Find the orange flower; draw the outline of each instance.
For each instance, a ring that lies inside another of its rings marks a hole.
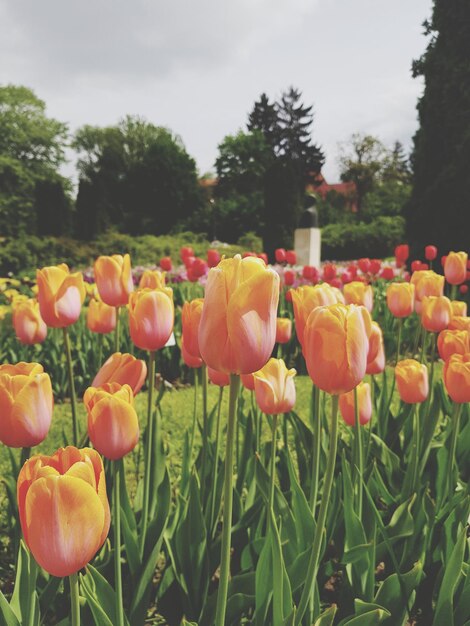
[[[430,332],[440,332],[448,327],[452,317],[452,309],[450,301],[446,296],[424,296],[422,303],[421,321],[424,328]]]
[[[357,387],[358,411],[359,421],[360,425],[365,425],[370,421],[372,414],[372,408],[370,386],[370,384],[361,382]],[[343,418],[346,424],[353,426],[355,425],[355,394],[354,389],[347,393],[339,396],[339,407]]]
[[[201,358],[199,347],[198,333],[202,312],[204,302],[203,298],[198,298],[188,302],[184,302],[182,310],[182,332],[184,339],[185,350],[194,357]]]
[[[220,387],[228,386],[230,383],[230,378],[228,374],[218,371],[208,367],[207,370],[209,379],[211,383]]]
[[[426,366],[413,359],[408,359],[398,362],[395,368],[395,376],[398,392],[403,402],[410,403],[419,403],[426,400],[429,391],[428,374]]]
[[[234,258],[222,260],[217,267],[210,269],[206,286],[206,292],[199,330],[199,346],[202,358],[209,367],[226,373],[245,374],[257,371],[268,361],[274,347],[276,330],[276,317],[279,295],[279,276],[274,270],[267,269],[263,260],[252,257],[242,258],[238,254]]]
[[[194,368],[198,368],[202,366],[203,362],[200,357],[195,357],[188,352],[185,346],[185,341],[183,336],[181,339],[181,354],[184,362],[187,367]]]
[[[453,354],[448,361],[445,362],[443,373],[444,382],[448,393],[452,400],[457,403],[465,403],[470,402],[470,351],[465,354]]]
[[[130,258],[129,254],[123,255],[101,256],[96,259],[94,266],[94,270],[95,280],[100,297],[107,305],[115,307],[127,305],[130,293],[134,290]]]
[[[289,342],[291,338],[292,330],[292,321],[288,318],[280,318],[278,317],[276,321],[276,343],[284,344]]]
[[[89,303],[87,314],[87,325],[90,331],[97,333],[104,334],[112,332],[116,326],[116,308],[110,306],[99,300],[92,299]]]
[[[392,315],[398,318],[403,318],[412,314],[414,310],[414,305],[415,285],[411,283],[404,282],[400,283],[392,283],[388,286],[386,295],[387,297],[387,305]]]
[[[38,301],[34,299],[16,301],[13,306],[12,320],[16,336],[22,344],[30,345],[43,342],[47,335],[47,326],[41,316]]]
[[[271,358],[263,368],[253,374],[256,400],[259,407],[265,414],[276,414],[289,412],[295,404],[296,398],[296,393],[294,381],[294,376],[297,374],[295,369],[288,370],[283,360],[279,359]]]
[[[10,447],[32,447],[42,442],[48,434],[52,418],[53,404],[53,398],[51,382],[48,374],[44,373],[42,364],[21,362],[15,365],[6,364],[0,365],[0,441]]]
[[[142,275],[140,280],[139,287],[142,288],[149,288],[153,289],[160,288],[164,288],[166,283],[166,278],[165,280],[166,273],[158,270],[145,270]]]
[[[315,384],[321,389],[331,394],[338,395],[349,391],[359,384],[366,373],[367,359],[369,348],[369,336],[371,332],[371,320],[368,312],[363,306],[336,304],[315,309],[309,316],[305,328],[303,350],[309,374]]]
[[[250,391],[254,391],[255,387],[254,381],[254,377],[253,373],[252,373],[244,375],[242,374],[240,378],[241,378],[241,382],[243,386],[244,387],[248,390]]]
[[[19,474],[17,486],[17,495],[20,520],[25,542],[39,565],[52,575],[59,577],[68,576],[75,573],[88,564],[105,541],[109,530],[110,516],[103,463],[97,451],[87,448],[80,450],[71,446],[59,449],[53,456],[35,455],[24,464]]]
[[[453,285],[457,285],[463,283],[466,279],[467,267],[468,254],[462,251],[460,252],[451,252],[447,255],[444,267],[444,275],[447,282]]]
[[[467,315],[467,303],[463,301],[459,300],[453,300],[455,301],[451,301],[452,311],[452,316],[463,316],[463,317]]]
[[[139,439],[139,427],[137,415],[134,406],[134,397],[131,387],[126,384],[122,386],[117,383],[108,383],[98,387],[89,387],[85,392],[83,400],[88,414],[88,431],[89,437],[95,449],[108,459],[113,460],[120,459],[134,449]]]
[[[444,277],[431,270],[420,270],[414,272],[411,277],[411,282],[415,287],[415,310],[419,315],[421,312],[421,305],[422,301],[425,296],[443,296],[445,281]]]
[[[92,387],[100,387],[107,383],[118,383],[121,385],[129,384],[135,396],[143,385],[147,375],[147,368],[146,364],[143,360],[137,359],[132,354],[116,352],[110,356],[97,373],[92,383]]]
[[[373,291],[371,286],[360,281],[353,281],[344,285],[344,289],[343,291],[346,304],[353,304],[365,306],[369,313],[372,312],[373,306]]]
[[[464,316],[453,316],[449,323],[448,328],[450,330],[466,330],[470,332],[470,317]]]
[[[131,338],[135,345],[143,350],[154,351],[160,349],[165,346],[173,331],[174,317],[173,292],[171,288],[157,289],[149,289],[145,288],[132,293],[129,300],[129,325]]]
[[[369,349],[367,359],[367,366],[366,373],[374,375],[382,372],[385,367],[385,361],[384,344],[382,330],[377,322],[372,322],[371,331],[369,338]]]
[[[462,355],[470,351],[470,339],[469,332],[465,330],[443,330],[439,335],[437,341],[437,345],[440,357],[446,362],[452,355],[457,353]]]
[[[339,302],[337,293],[327,282],[320,285],[310,286],[303,286],[293,289],[289,292],[292,296],[292,301],[294,309],[295,325],[295,329],[299,342],[303,347],[303,339],[304,331],[307,319],[312,311],[321,306],[327,306]]]
[[[71,274],[66,263],[58,266],[46,267],[37,271],[38,298],[41,316],[48,327],[63,328],[75,323],[79,317],[86,293],[81,272]]]

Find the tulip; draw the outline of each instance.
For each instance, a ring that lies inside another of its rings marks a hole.
[[[147,367],[145,361],[135,358],[132,354],[116,352],[110,356],[97,373],[92,383],[92,387],[100,387],[108,383],[117,383],[121,385],[129,385],[133,391],[134,395],[138,393],[144,384],[147,374]]]
[[[94,270],[95,280],[101,300],[110,306],[117,307],[127,305],[130,294],[134,289],[131,267],[131,263],[129,254],[123,255],[101,256],[96,259],[94,266]]]
[[[459,290],[462,295],[464,295],[468,293],[468,289],[469,289],[468,285],[464,284],[462,284],[461,286],[460,284]]]
[[[203,360],[199,357],[195,357],[187,351],[185,346],[184,335],[181,339],[181,354],[184,362],[187,367],[195,369],[196,368],[200,368],[203,364]]]
[[[51,575],[61,577],[74,574],[87,565],[103,544],[109,531],[110,516],[103,463],[97,451],[89,448],[80,449],[70,446],[59,449],[53,456],[37,455],[26,461],[19,473],[17,488],[18,507],[22,531],[26,543],[38,564]]]
[[[355,264],[355,263],[351,263],[347,266],[347,270],[349,273],[353,278],[353,279],[357,277],[358,271],[358,265]]]
[[[276,331],[276,317],[279,295],[279,277],[277,273],[267,268],[262,260],[250,257],[243,259],[238,254],[232,259],[224,259],[217,267],[210,270],[206,286],[206,292],[199,329],[199,347],[202,358],[209,367],[226,373],[247,374],[260,369],[268,360],[274,347]]]
[[[425,257],[428,261],[432,261],[436,259],[438,251],[436,247],[437,246],[429,245],[425,247]]]
[[[323,270],[323,274],[324,280],[328,281],[333,280],[336,276],[337,271],[335,265],[330,263],[328,263],[324,265]]]
[[[386,296],[387,300],[387,305],[392,315],[398,318],[403,318],[412,314],[414,307],[415,285],[411,283],[401,282],[403,283],[391,283],[387,288]]]
[[[365,425],[370,421],[372,414],[372,407],[370,387],[369,383],[360,383],[357,388],[358,411],[359,421],[360,425]],[[355,389],[339,396],[339,406],[341,414],[346,424],[353,427],[355,424]]]
[[[381,328],[377,322],[372,322],[370,335],[369,338],[369,349],[367,357],[367,366],[366,373],[372,375],[381,373],[385,368],[385,358],[383,336]]]
[[[45,267],[37,271],[38,298],[41,316],[47,326],[57,328],[64,328],[76,322],[79,317],[86,293],[81,272],[71,274],[67,265],[62,264],[58,266]]]
[[[192,247],[187,246],[180,248],[180,257],[184,264],[186,258],[190,257],[194,257],[194,251]]]
[[[198,333],[204,301],[202,297],[183,304],[182,315],[182,330],[184,341],[186,351],[192,356],[197,358],[201,358],[199,347]]]
[[[209,367],[207,369],[209,379],[211,383],[217,386],[222,387],[228,386],[230,383],[230,376],[224,372],[220,372]]]
[[[380,270],[382,265],[382,261],[379,259],[372,259],[370,262],[370,273],[376,275],[374,274],[378,274]]]
[[[369,258],[362,258],[358,260],[358,264],[359,268],[363,274],[365,274],[369,273],[370,269],[370,263],[371,263]]]
[[[465,403],[470,402],[470,352],[463,354],[454,354],[444,363],[443,377],[445,386],[448,393],[452,400],[457,403]]]
[[[172,262],[171,257],[166,256],[168,257],[163,257],[160,261],[160,266],[162,270],[166,272],[170,272],[172,269]]]
[[[99,387],[89,387],[85,392],[83,400],[88,414],[88,435],[95,449],[107,458],[114,461],[120,459],[134,449],[139,439],[139,427],[137,415],[133,405],[134,401],[133,391],[129,385],[121,385],[117,383],[107,383]]]
[[[440,332],[447,328],[452,317],[452,309],[450,301],[446,296],[425,296],[422,302],[421,322],[424,328],[430,332]]]
[[[464,317],[467,316],[467,303],[463,301],[459,300],[453,300],[452,302],[451,300],[452,313],[452,317],[456,316],[460,316]]]
[[[447,330],[447,329],[440,332],[437,342],[438,351],[441,359],[446,361],[454,354],[460,354],[462,355],[470,351],[470,335],[468,331],[464,330]]]
[[[338,303],[338,296],[336,291],[326,283],[314,286],[302,286],[290,291],[294,308],[295,328],[299,342],[303,347],[303,341],[304,329],[308,318],[311,312],[318,307]]]
[[[423,402],[427,398],[429,390],[427,366],[413,359],[407,359],[398,362],[395,368],[395,377],[398,391],[402,401],[411,404]]]
[[[354,281],[345,285],[343,292],[346,304],[355,304],[364,306],[369,312],[372,312],[373,306],[373,291],[371,285],[367,285],[359,281]]]
[[[262,252],[257,255],[257,259],[258,258],[264,261],[267,266],[268,262],[268,257],[266,253]]]
[[[139,288],[149,288],[151,289],[164,288],[166,283],[165,278],[165,273],[158,270],[145,270],[142,275],[139,284]]]
[[[431,270],[419,270],[412,274],[410,283],[415,286],[415,309],[418,314],[421,314],[422,301],[425,296],[443,296],[445,280],[443,276],[437,274]]]
[[[468,330],[470,333],[470,317],[464,316],[453,316],[448,326],[448,330]]]
[[[286,260],[287,264],[291,265],[295,265],[297,261],[296,252],[293,250],[289,250],[287,251],[286,252]]]
[[[189,268],[188,277],[190,273],[195,279],[197,279],[203,276],[207,273],[208,267],[207,263],[203,259],[195,258]]]
[[[16,336],[20,342],[26,345],[31,345],[43,342],[47,335],[47,326],[41,316],[38,301],[34,299],[28,299],[17,301],[13,304],[12,320]]]
[[[296,395],[294,380],[296,373],[295,369],[288,370],[283,360],[279,359],[271,358],[263,368],[253,374],[254,380],[255,396],[259,407],[264,413],[272,415],[276,414],[289,412],[295,405]]]
[[[101,334],[106,334],[115,330],[116,326],[116,307],[110,306],[99,300],[92,299],[89,304],[87,314],[87,326],[90,331]]]
[[[346,269],[341,275],[341,282],[344,284],[348,284],[352,282],[353,282],[353,278],[351,274]]]
[[[402,264],[406,262],[409,257],[409,246],[406,244],[400,244],[402,245],[398,245],[395,249],[395,256],[396,260],[400,262],[400,264]]]
[[[275,259],[277,263],[281,264],[285,262],[286,262],[286,250],[283,248],[277,248],[275,251]]]
[[[254,391],[255,387],[254,378],[253,372],[249,374],[243,375],[242,373],[241,378],[241,382],[244,388],[245,388],[250,391]]]
[[[302,276],[307,280],[308,280],[313,283],[317,283],[319,279],[319,272],[317,268],[313,266],[304,266],[302,272]]]
[[[447,255],[445,255],[441,257],[441,267],[444,268],[445,266],[446,261],[447,259]]]
[[[292,330],[292,321],[288,318],[277,318],[276,323],[276,343],[284,344],[289,342],[291,338]]]
[[[173,330],[174,318],[173,291],[169,287],[160,289],[144,289],[133,292],[130,296],[129,303],[129,326],[131,338],[135,345],[143,350],[154,351],[160,349],[166,344]]]
[[[447,282],[453,285],[458,285],[466,281],[467,269],[467,261],[468,255],[464,252],[449,252],[445,261],[444,270],[445,278]]]
[[[207,252],[207,263],[209,267],[209,268],[216,267],[220,261],[221,260],[221,256],[218,250],[213,249],[209,249]]]
[[[258,258],[256,253],[251,251],[245,251],[244,253],[243,251],[242,258],[244,259],[249,257]]]
[[[295,272],[291,270],[285,270],[283,275],[284,277],[284,284],[287,286],[291,286],[294,284],[295,280]]]
[[[308,317],[304,332],[303,351],[309,374],[316,386],[329,393],[335,395],[346,393],[358,385],[366,374],[367,358],[369,347],[369,336],[371,332],[371,323],[370,314],[363,306],[335,304],[316,308]]]
[[[52,419],[53,403],[52,387],[49,375],[44,373],[42,365],[35,363],[26,363],[22,362],[15,365],[6,364],[0,365],[0,441],[10,447],[17,447],[29,448],[39,444],[44,440],[48,433]]]

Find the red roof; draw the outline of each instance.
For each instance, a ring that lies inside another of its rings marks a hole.
[[[328,193],[333,191],[346,197],[351,209],[353,212],[357,211],[356,200],[355,201],[356,189],[355,185],[352,181],[329,184],[320,173],[316,178],[314,184],[308,185],[307,190],[319,195],[323,199],[325,199]]]

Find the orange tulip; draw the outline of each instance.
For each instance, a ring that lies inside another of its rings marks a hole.
[[[206,292],[199,330],[199,346],[202,358],[208,366],[219,371],[236,374],[247,374],[258,370],[268,361],[274,347],[276,330],[276,317],[279,295],[279,275],[273,270],[267,268],[263,260],[253,257],[242,258],[237,254],[234,258],[222,260],[217,267],[210,269],[206,285]]]
[[[395,377],[398,391],[402,401],[410,404],[423,402],[427,398],[429,390],[427,366],[413,359],[407,359],[398,362],[395,368]]]
[[[387,288],[387,305],[392,315],[398,318],[403,318],[412,314],[414,310],[415,285],[411,283],[403,282],[401,283],[391,283]]]
[[[468,331],[464,330],[444,330],[438,335],[437,345],[439,354],[442,360],[446,361],[454,354],[460,354],[462,355],[470,351],[470,336]]]
[[[344,289],[343,291],[346,304],[353,304],[365,306],[369,313],[372,312],[373,306],[373,291],[371,286],[360,281],[353,281],[344,285]]]
[[[87,326],[89,330],[96,333],[105,334],[112,332],[116,326],[116,308],[106,304],[100,300],[91,299],[89,303],[87,314]]]
[[[220,387],[228,386],[230,383],[230,378],[228,374],[218,371],[208,367],[207,370],[209,379],[211,383]]]
[[[244,375],[242,374],[240,378],[241,378],[241,382],[243,386],[244,387],[248,390],[250,391],[254,391],[255,387],[254,381],[254,377],[253,373],[252,373]]]
[[[149,289],[145,288],[132,293],[129,300],[129,326],[131,338],[135,345],[143,350],[154,351],[160,349],[165,346],[173,331],[174,317],[173,292],[171,288],[157,289]]]
[[[466,280],[467,268],[467,261],[468,257],[467,253],[460,251],[462,252],[448,252],[444,266],[444,275],[447,282],[453,285],[457,285],[462,283]]]
[[[194,357],[201,358],[199,347],[198,333],[202,312],[204,302],[203,298],[198,298],[188,302],[184,302],[182,310],[182,331],[184,339],[185,348],[188,353]]]
[[[296,399],[296,391],[293,377],[297,374],[295,369],[287,369],[285,362],[281,359],[271,358],[264,367],[258,371],[253,373],[254,381],[255,395],[258,406],[264,413],[272,415],[282,413],[287,413],[294,407]]]
[[[94,270],[95,280],[100,297],[107,305],[115,307],[127,305],[129,300],[129,296],[134,289],[131,267],[131,263],[129,254],[123,255],[101,256],[96,259],[94,266]]]
[[[465,354],[453,354],[445,363],[443,373],[444,382],[448,393],[452,400],[457,403],[465,403],[470,402],[470,351]]]
[[[382,330],[377,322],[372,322],[371,332],[369,338],[369,349],[367,359],[367,366],[366,373],[374,375],[383,372],[385,365],[385,361],[384,344]]]
[[[369,383],[360,383],[357,388],[358,411],[359,421],[360,425],[365,425],[370,421],[372,414],[372,407],[370,387]],[[339,407],[343,418],[346,424],[353,426],[355,425],[355,394],[354,389],[347,393],[339,396]]]
[[[312,311],[321,306],[327,306],[339,302],[337,293],[327,282],[320,285],[310,286],[303,286],[293,289],[289,292],[292,296],[292,301],[294,309],[295,325],[295,329],[299,342],[303,347],[303,339],[304,331],[307,319]]]
[[[455,301],[451,301],[452,311],[452,316],[463,316],[463,317],[467,316],[467,303],[463,301],[459,300],[453,300]]]
[[[13,305],[12,320],[16,336],[22,344],[30,345],[43,342],[47,335],[47,326],[41,316],[38,301],[34,299],[18,300]]]
[[[6,364],[0,365],[0,441],[10,447],[32,447],[42,442],[48,434],[52,418],[53,404],[53,398],[51,382],[48,374],[44,373],[42,365],[35,363],[26,363],[22,362],[15,365]]]
[[[38,298],[41,316],[48,327],[63,328],[75,323],[79,317],[86,293],[82,274],[79,272],[71,274],[67,265],[62,265],[46,267],[37,271]]]
[[[107,383],[118,383],[121,385],[129,385],[133,391],[135,396],[142,387],[145,381],[147,374],[147,367],[145,361],[135,358],[132,354],[118,352],[111,355],[108,359],[102,366],[96,375],[92,383],[92,387],[100,387]]]
[[[448,328],[450,330],[466,330],[470,332],[470,317],[465,316],[453,316],[449,323]]]
[[[134,406],[134,397],[131,387],[126,384],[122,386],[117,383],[108,383],[98,387],[89,387],[85,392],[83,400],[88,414],[88,434],[91,442],[96,450],[111,461],[120,459],[134,449],[139,439],[139,425],[137,415]]]
[[[446,296],[424,296],[422,303],[421,321],[424,328],[430,332],[440,332],[448,327],[452,317],[452,309],[450,301]]]
[[[415,309],[418,314],[421,314],[422,301],[425,296],[443,296],[445,280],[444,277],[431,270],[420,270],[414,272],[411,277],[411,282],[415,287]]]
[[[166,278],[165,280],[166,273],[158,270],[145,270],[142,275],[140,280],[139,287],[142,288],[149,288],[153,289],[160,288],[164,288],[166,283]]]
[[[187,351],[185,345],[185,341],[183,336],[181,339],[181,354],[184,362],[187,367],[194,368],[198,368],[202,366],[203,362],[200,357],[195,357]]]
[[[276,343],[284,344],[289,342],[291,338],[292,330],[292,321],[288,318],[277,318],[276,323]]]
[[[366,374],[367,358],[369,347],[369,336],[371,332],[371,322],[370,315],[364,306],[336,304],[315,309],[309,316],[305,327],[303,350],[309,374],[316,386],[331,394],[337,395],[346,393],[358,385]]]
[[[80,449],[70,446],[59,449],[53,456],[35,455],[24,464],[19,474],[17,486],[17,497],[21,525],[25,541],[38,564],[51,574],[58,577],[68,576],[77,572],[89,563],[106,539],[110,523],[110,514],[106,491],[106,483],[102,460],[97,451],[89,448]]]

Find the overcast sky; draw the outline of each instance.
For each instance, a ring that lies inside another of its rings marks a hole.
[[[201,174],[212,169],[220,140],[245,126],[247,114],[262,91],[276,99],[290,84],[302,90],[305,103],[314,105],[315,116],[313,134],[326,153],[325,177],[333,183],[338,176],[338,145],[356,131],[378,135],[388,146],[398,139],[409,149],[417,123],[415,106],[422,89],[422,82],[411,77],[411,61],[424,51],[426,44],[421,22],[431,14],[431,0],[79,0],[0,0],[0,83],[27,84],[46,102],[48,114],[68,123],[72,131],[83,124],[110,125],[126,114],[138,114],[158,125],[165,125],[181,136],[189,153],[196,159]],[[70,163],[67,172],[75,170]]]

